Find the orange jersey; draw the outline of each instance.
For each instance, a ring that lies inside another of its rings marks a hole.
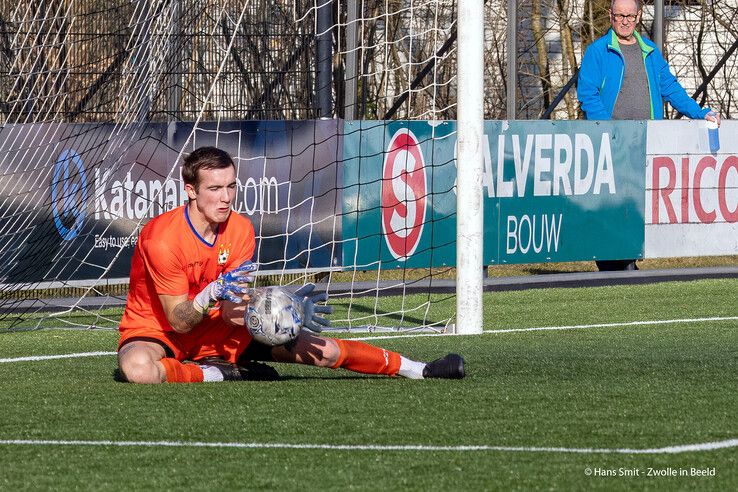
[[[120,331],[147,328],[155,331],[168,332],[173,331],[167,320],[158,295],[170,295],[175,296],[185,294],[191,299],[222,273],[232,270],[253,257],[255,246],[255,234],[250,220],[232,211],[227,220],[219,225],[217,235],[213,244],[209,244],[196,233],[189,220],[186,205],[158,216],[146,224],[141,231],[133,255],[130,277],[130,288],[126,306],[120,325]],[[220,317],[220,310],[212,310],[207,316],[214,320]]]

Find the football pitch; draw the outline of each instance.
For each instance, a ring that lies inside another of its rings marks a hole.
[[[376,336],[371,342],[425,361],[453,351],[466,357],[467,378],[463,380],[412,380],[355,375],[348,372],[275,364],[283,377],[282,381],[184,385],[137,386],[114,381],[116,332],[107,330],[43,330],[0,334],[0,489],[197,490],[526,490],[537,489],[582,490],[656,489],[667,490],[738,490],[738,279],[576,289],[547,289],[485,294],[485,334],[470,336]]]

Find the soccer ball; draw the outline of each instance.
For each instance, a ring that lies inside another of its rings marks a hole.
[[[247,328],[255,340],[261,343],[272,346],[284,345],[297,338],[303,324],[301,304],[295,298],[285,291],[277,287],[254,288],[244,314],[244,321]]]

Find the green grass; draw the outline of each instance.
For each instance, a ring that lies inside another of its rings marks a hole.
[[[7,331],[19,331],[38,330],[50,328],[101,328],[116,329],[125,308],[121,307],[103,308],[92,311],[79,309],[69,312],[58,313],[51,315],[44,311],[11,314],[7,314],[0,317],[0,334]]]
[[[115,359],[111,356],[0,364],[0,439],[223,442],[246,443],[465,445],[588,448],[649,448],[738,439],[737,357],[738,320],[726,320],[529,332],[513,332],[462,337],[428,337],[383,339],[373,342],[418,359],[430,359],[454,350],[466,356],[468,377],[461,381],[419,381],[365,376],[307,367],[278,365],[283,381],[188,385],[136,386],[112,381]],[[681,490],[738,490],[738,448],[677,454],[624,455],[485,451],[406,451],[177,448],[153,447],[0,445],[0,489],[123,489],[412,490],[617,490],[634,489]],[[738,280],[709,281],[582,289],[553,289],[489,294],[485,300],[485,329],[505,329],[671,319],[737,316]],[[114,350],[118,335],[111,331],[48,330],[0,334],[0,358]],[[715,468],[715,477],[586,477],[586,469],[663,469]]]

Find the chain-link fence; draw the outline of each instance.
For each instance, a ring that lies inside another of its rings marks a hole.
[[[319,106],[329,100],[332,116],[371,119],[454,119],[456,115],[456,0],[125,0],[1,0],[0,5],[0,121],[113,121],[130,112],[149,121],[195,120],[201,112],[205,119],[308,119],[327,115]],[[564,94],[561,90],[573,79],[587,44],[607,31],[609,0],[520,0],[517,5],[517,117],[534,120],[550,113],[552,118],[578,118],[580,114],[574,85]],[[717,108],[728,118],[736,113],[738,55],[726,56],[738,38],[738,3],[685,0],[666,4],[664,15],[664,51],[678,77],[691,95],[710,77],[697,101]],[[507,1],[486,0],[485,63],[486,67],[485,119],[506,118]],[[654,6],[646,4],[639,31],[652,38]],[[319,40],[329,39],[329,58],[320,57]],[[329,72],[328,85],[319,83],[319,71]],[[328,28],[321,25],[321,12],[328,12]],[[146,91],[145,97],[131,97],[137,90]],[[133,99],[139,107],[125,107]]]
[[[294,22],[292,1],[204,0],[123,1],[95,0],[57,0],[13,2],[2,0],[0,11],[0,101],[4,121],[109,121],[119,116],[126,100],[146,101],[141,109],[150,121],[193,120],[204,110],[204,119],[308,119],[317,117],[314,100],[315,48],[314,22]],[[131,93],[139,90],[150,92],[143,98]],[[220,60],[228,58],[221,68]]]

